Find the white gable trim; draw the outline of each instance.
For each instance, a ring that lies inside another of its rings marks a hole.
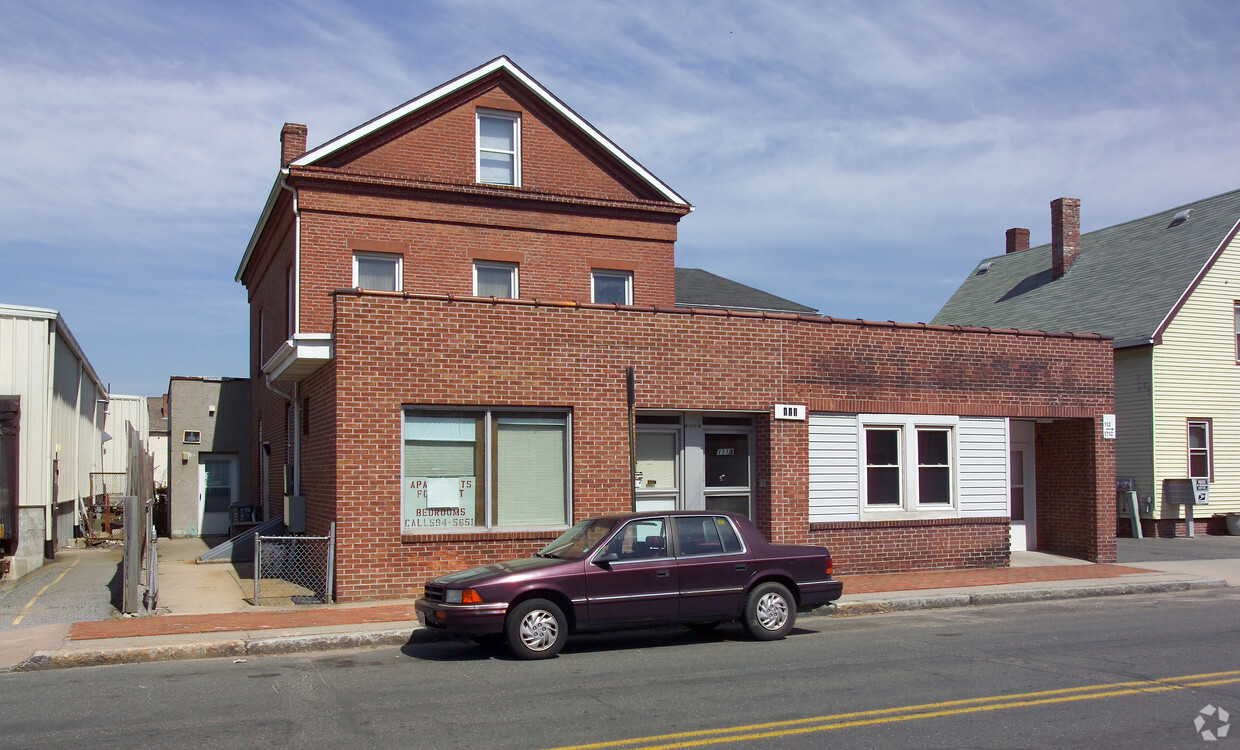
[[[499,70],[504,70],[523,84],[534,94],[569,121],[588,137],[613,156],[669,201],[681,205],[689,206],[685,199],[656,177],[507,58],[501,56],[398,107],[310,151],[291,162],[291,166],[309,166],[351,145],[402,118],[450,95]]]
[[[1156,345],[1161,344],[1162,336],[1174,318],[1200,284],[1219,258],[1240,232],[1240,221],[1238,221],[1220,243],[1190,284],[1173,306],[1156,329],[1149,343]]]

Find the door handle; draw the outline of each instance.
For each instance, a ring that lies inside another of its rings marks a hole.
[[[735,564],[734,569],[737,571],[743,571],[747,570],[747,565],[742,563],[737,563],[739,564]]]
[[[664,569],[656,571],[656,576],[659,578],[665,578],[670,577],[670,570]]]

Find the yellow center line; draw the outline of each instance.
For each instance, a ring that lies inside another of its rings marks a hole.
[[[40,590],[25,606],[11,625],[18,626],[38,598],[67,575],[70,570],[80,562],[81,558],[79,557],[55,579]]]
[[[667,734],[607,742],[561,747],[553,750],[601,750],[605,748],[627,748],[631,750],[670,750],[789,736],[818,732],[974,713],[1115,697],[1145,693],[1158,693],[1189,688],[1240,683],[1240,670],[1166,678],[1123,682],[957,700],[838,714],[725,728]]]

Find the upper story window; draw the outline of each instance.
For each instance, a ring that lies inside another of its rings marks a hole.
[[[518,280],[518,268],[516,264],[485,261],[474,261],[474,296],[517,299],[519,295]]]
[[[520,116],[514,113],[478,110],[477,115],[477,182],[515,186],[520,186]]]
[[[594,270],[592,274],[592,301],[596,303],[629,305],[633,304],[632,288],[633,278],[632,272],[626,271],[602,270]]]
[[[387,253],[355,252],[353,256],[353,286],[358,288],[382,291],[402,291],[402,259],[400,255]]]

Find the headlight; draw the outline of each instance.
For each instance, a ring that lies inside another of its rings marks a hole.
[[[460,590],[448,589],[445,593],[445,602],[449,604],[478,604],[482,602],[480,595],[474,589],[466,589]]]

